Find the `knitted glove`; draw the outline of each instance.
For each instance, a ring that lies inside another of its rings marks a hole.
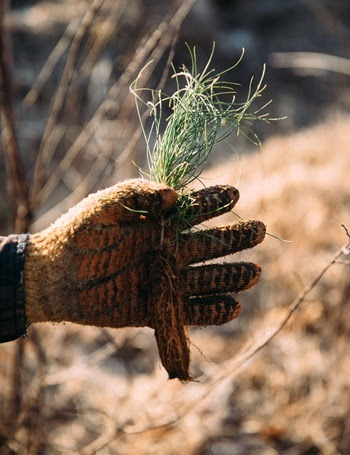
[[[91,195],[70,210],[44,231],[29,236],[26,252],[25,273],[25,306],[28,323],[47,321],[57,322],[66,321],[103,327],[154,326],[148,296],[153,254],[161,243],[165,244],[169,255],[176,260],[176,266],[179,271],[177,285],[183,301],[183,316],[186,325],[199,325],[222,324],[236,317],[240,311],[240,304],[227,293],[243,291],[258,282],[260,275],[260,267],[251,263],[238,263],[202,265],[194,267],[190,265],[230,254],[259,244],[265,236],[265,225],[258,221],[243,221],[227,226],[192,232],[181,232],[178,225],[174,225],[177,195],[175,191],[163,185],[141,180],[130,180]],[[191,220],[194,225],[232,209],[239,197],[238,191],[231,186],[217,186],[192,193]]]

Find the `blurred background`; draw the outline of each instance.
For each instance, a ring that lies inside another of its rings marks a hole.
[[[240,297],[244,309],[239,319],[221,327],[189,330],[192,343],[192,371],[200,376],[197,382],[185,385],[169,380],[161,366],[151,329],[99,329],[66,324],[29,327],[28,338],[0,345],[0,454],[189,454],[202,455],[271,454],[305,455],[350,453],[350,350],[348,335],[350,327],[350,278],[347,248],[303,300],[285,326],[293,301],[315,276],[320,276],[333,254],[349,241],[342,224],[350,228],[350,5],[348,0],[245,0],[185,0],[181,1],[129,0],[1,0],[0,7],[1,140],[0,149],[0,234],[41,230],[92,191],[138,175],[138,167],[146,164],[145,145],[129,86],[149,61],[138,85],[170,92],[174,89],[170,65],[190,64],[186,43],[197,48],[199,69],[205,65],[215,40],[216,47],[212,65],[219,72],[235,63],[245,48],[244,60],[227,76],[241,84],[237,99],[244,99],[252,76],[258,80],[266,63],[264,102],[274,99],[268,110],[271,116],[286,119],[252,126],[263,143],[257,148],[242,136],[230,138],[238,156],[228,147],[217,147],[205,171],[206,184],[224,183],[238,186],[242,196],[236,210],[241,217],[263,219],[269,232],[290,243],[269,236],[260,247],[235,257],[239,260],[259,261],[264,275],[258,286]],[[234,222],[233,214],[214,223]],[[147,129],[148,112],[142,114]]]

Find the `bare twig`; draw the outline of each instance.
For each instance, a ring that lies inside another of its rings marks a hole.
[[[25,180],[25,176],[17,142],[12,110],[11,89],[9,63],[9,48],[5,46],[5,28],[4,24],[7,2],[0,2],[0,88],[1,118],[4,128],[3,134],[5,159],[6,165],[8,192],[14,210],[13,217],[13,227],[16,233],[20,233],[28,230],[30,222],[30,218],[28,195],[28,190]],[[22,397],[21,394],[21,367],[23,363],[23,355],[24,351],[23,340],[19,340],[16,344],[14,353],[10,380],[12,385],[10,401],[11,403],[11,412],[8,418],[8,422],[14,422],[21,408]]]
[[[133,97],[128,90],[125,94],[125,99],[120,109],[122,117],[117,133],[109,150],[104,150],[103,156],[98,156],[87,175],[82,179],[72,193],[43,215],[45,222],[52,221],[62,212],[79,201],[91,191],[106,170],[108,164],[108,176],[117,167],[121,167],[132,152],[135,145],[140,135],[140,130],[135,132],[125,149],[116,159],[114,159],[115,153],[114,144],[118,144],[120,138],[124,133],[135,106]],[[166,29],[163,22],[161,29],[165,28],[164,36],[159,36],[159,25],[145,45],[149,48],[151,43],[154,47],[149,57],[152,62],[149,66],[148,71],[144,71],[143,82],[146,84],[151,75],[153,70],[168,47],[171,46],[169,57],[157,89],[163,88],[170,65],[173,58],[179,27],[190,10],[195,0],[189,0],[186,4],[186,9],[182,4],[171,17]],[[41,196],[44,201],[52,191],[69,167],[77,154],[88,141],[99,124],[99,112],[102,105],[107,104],[105,100],[87,126],[92,125],[93,129],[91,132],[85,129],[80,134],[77,140],[69,150],[44,187]],[[119,79],[114,86],[115,89],[114,94],[123,89]],[[140,57],[140,52],[136,51],[136,55],[139,61],[137,69],[144,63]],[[131,64],[134,64],[135,57],[128,67],[126,72],[130,71]],[[134,73],[128,73],[128,82],[130,82],[131,78]],[[38,219],[34,226],[40,225],[41,219]],[[146,110],[144,114],[144,119],[148,115]],[[113,123],[109,128],[115,128]],[[79,137],[84,143],[79,143]],[[107,98],[110,99],[111,90]],[[121,77],[125,77],[125,72]]]
[[[9,65],[9,50],[5,45],[5,34],[4,19],[6,11],[6,2],[0,2],[0,87],[1,109],[1,116],[4,127],[4,148],[7,167],[7,181],[9,185],[9,195],[15,211],[14,216],[14,228],[15,232],[20,233],[28,231],[31,223],[31,214],[29,204],[29,197],[24,170],[17,142],[12,110],[11,89]],[[12,389],[11,403],[12,407],[9,419],[13,427],[18,428],[13,423],[17,421],[19,426],[21,421],[19,416],[23,415],[22,377],[24,358],[25,341],[21,339],[16,342],[11,375]],[[36,341],[35,348],[38,359],[38,369],[42,372],[42,367],[45,363],[45,359],[42,353],[40,341],[37,336],[37,332],[33,328],[32,335]],[[38,407],[36,415],[39,423],[40,411],[40,407]],[[40,401],[40,390],[37,397]]]
[[[56,385],[72,379],[77,376],[81,376],[84,374],[84,370],[88,370],[97,365],[103,362],[114,354],[119,348],[107,341],[101,348],[97,349],[91,354],[84,359],[84,362],[77,364],[56,373],[48,374],[42,377],[42,382],[45,386],[52,385]]]
[[[350,242],[350,234],[347,228],[344,224],[341,225],[345,231],[346,234]],[[343,252],[345,253],[343,254],[349,254],[347,253]],[[346,249],[345,250],[346,252]]]
[[[105,99],[96,111],[94,115],[74,142],[65,155],[49,179],[40,191],[36,197],[36,203],[43,202],[50,196],[64,174],[73,162],[80,152],[86,145],[99,126],[111,99],[115,99],[130,80],[132,76],[142,63],[145,57],[149,52],[148,48],[154,45],[154,40],[158,41],[159,37],[165,29],[165,24],[161,23],[156,29],[146,44],[139,46],[132,61],[128,66],[121,77],[113,85],[109,91]]]
[[[46,83],[50,77],[60,59],[69,46],[80,25],[80,20],[76,18],[71,20],[62,36],[50,54],[36,79],[31,88],[23,100],[23,105],[28,109],[33,105],[39,96],[43,89]]]
[[[349,242],[340,247],[328,261],[323,268],[299,294],[289,306],[284,317],[276,328],[271,331],[264,341],[252,346],[251,348],[242,354],[239,358],[234,360],[234,366],[231,362],[224,370],[223,375],[226,377],[230,377],[238,368],[249,360],[259,352],[279,334],[290,320],[294,313],[327,272],[337,261],[344,253],[344,251],[349,251],[350,247],[350,240]],[[216,384],[217,380],[215,380],[213,384]],[[219,376],[222,380],[222,375]]]
[[[348,59],[331,55],[322,53],[310,52],[276,52],[271,55],[270,62],[272,66],[280,68],[286,68],[301,69],[315,72],[315,70],[330,71],[350,76],[350,60]]]
[[[110,444],[120,433],[120,431],[116,431],[116,429],[109,427],[107,431],[106,429],[102,435],[101,435],[96,439],[81,450],[81,455],[92,455],[96,453]]]
[[[129,140],[127,145],[121,154],[119,155],[114,164],[114,167],[121,167],[131,154],[134,148],[142,133],[141,125],[138,126],[130,140]],[[175,34],[172,41],[170,50],[166,64],[160,81],[155,91],[159,91],[163,89],[169,74],[171,63],[173,60],[175,52],[175,48],[178,38],[179,27],[176,28]],[[150,107],[142,114],[141,121],[144,122],[148,116],[151,108]]]
[[[99,126],[110,100],[114,100],[125,88],[131,81],[138,69],[144,64],[145,60],[155,48],[158,42],[163,36],[168,34],[170,28],[174,29],[178,24],[182,22],[189,12],[196,0],[188,0],[181,3],[175,12],[170,18],[163,21],[154,31],[146,43],[142,43],[136,51],[133,59],[117,82],[113,85],[102,104],[101,104],[92,118],[70,148],[49,179],[37,195],[37,200],[43,202],[47,199],[59,182],[63,175],[73,162],[80,152],[86,145]]]
[[[18,147],[12,111],[11,92],[11,80],[9,66],[9,51],[5,45],[5,27],[4,22],[6,2],[0,2],[0,90],[1,118],[3,126],[4,151],[6,155],[6,162],[8,174],[7,179],[9,195],[11,201],[14,209],[13,220],[15,231],[19,233],[28,230],[30,218],[28,199],[28,190],[25,179],[25,176]]]
[[[65,98],[67,94],[73,77],[75,65],[83,39],[98,11],[104,3],[104,0],[94,0],[88,9],[74,38],[69,52],[64,70],[57,90],[54,99],[50,113],[43,135],[35,166],[33,181],[31,189],[31,203],[35,202],[37,195],[40,191],[43,185],[45,176],[45,171],[55,150],[52,139],[55,135],[57,124],[65,102]]]
[[[153,51],[150,57],[151,63],[144,72],[142,78],[142,82],[146,85],[160,59],[170,44],[170,52],[159,83],[156,89],[158,91],[163,89],[167,79],[172,61],[175,53],[175,47],[178,39],[179,27],[186,16],[181,16],[179,22],[175,23],[173,27],[169,27],[169,32],[165,34],[157,47]],[[121,168],[132,153],[137,142],[140,137],[142,129],[140,123],[126,146],[113,163],[109,170],[109,174],[116,168]],[[128,124],[129,117],[134,110],[135,102],[134,97],[129,94],[124,104],[128,105],[128,116],[123,113],[124,119],[124,125],[119,129],[121,130],[120,135],[123,135],[123,133]],[[145,110],[142,116],[142,121],[145,121],[149,114],[150,108]]]
[[[7,455],[9,452],[9,447],[16,436],[17,431],[20,429],[24,422],[28,417],[31,414],[33,403],[37,402],[38,398],[40,395],[42,389],[42,385],[41,381],[43,377],[42,375],[36,375],[31,382],[27,388],[26,392],[26,396],[22,404],[21,408],[19,412],[11,422],[11,426],[9,434],[7,435],[7,439],[0,447],[0,455]]]
[[[97,39],[91,37],[86,47],[90,49],[87,56],[82,64],[77,77],[83,77],[87,74],[90,73],[95,63],[112,36],[119,24],[121,18],[129,2],[126,0],[116,2],[112,2],[111,6],[106,15],[106,17],[99,30]]]
[[[101,155],[95,161],[87,173],[84,177],[78,184],[72,193],[71,193],[59,203],[47,211],[43,216],[46,222],[50,222],[57,218],[60,214],[64,212],[67,208],[72,206],[78,202],[88,194],[92,190],[94,186],[105,170],[108,163],[110,163],[110,159],[105,157]],[[34,230],[36,227],[36,221],[34,224]],[[40,217],[38,221],[40,223],[41,219]]]

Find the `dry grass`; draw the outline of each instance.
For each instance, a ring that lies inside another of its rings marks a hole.
[[[244,156],[242,174],[237,161],[209,170],[207,184],[240,182],[241,199],[236,209],[242,217],[264,219],[269,231],[293,242],[287,244],[270,237],[255,250],[240,256],[258,260],[263,267],[263,279],[254,290],[241,296],[244,307],[241,318],[223,327],[191,330],[193,374],[202,373],[200,382],[185,385],[168,381],[166,373],[160,366],[155,340],[150,329],[105,330],[71,325],[40,325],[30,329],[28,339],[0,346],[0,454],[180,454],[206,455],[243,454],[347,454],[350,450],[350,390],[349,307],[350,285],[349,264],[335,264],[299,308],[283,331],[252,359],[236,369],[247,350],[254,349],[281,323],[288,305],[309,280],[322,269],[330,256],[346,239],[341,223],[350,227],[350,185],[349,138],[350,118],[341,118],[291,136],[272,139],[256,155]],[[130,31],[131,24],[144,19],[138,9],[141,3],[135,0],[123,3],[106,0],[98,15],[81,25],[89,5],[99,6],[99,2],[78,2],[66,10],[70,25],[26,101],[45,100],[45,82],[64,74],[57,88],[57,113],[48,110],[47,118],[63,111],[46,137],[39,137],[47,174],[40,176],[39,164],[37,192],[31,192],[33,209],[41,205],[33,230],[42,228],[93,189],[112,182],[128,174],[127,166],[141,132],[135,125],[134,101],[127,87],[148,60],[155,60],[141,84],[146,85],[154,69],[166,50],[175,43],[178,29],[195,0],[173,4],[144,30]],[[127,47],[127,56],[118,68],[120,79],[108,81],[105,97],[84,101],[92,72],[101,60],[106,43],[112,41]],[[21,137],[22,155],[28,156],[33,167],[39,149]],[[69,65],[57,66],[57,62],[73,42]],[[23,127],[28,116],[28,105],[21,110]],[[54,15],[40,22],[50,28]],[[40,2],[35,6],[44,14],[46,2]],[[12,151],[5,145],[12,158],[18,158],[14,146]],[[64,110],[60,105],[63,93],[67,93]],[[74,66],[74,78],[67,77]],[[55,98],[54,91],[49,96],[49,101]],[[86,79],[87,87],[78,84]]]
[[[239,213],[246,217],[258,216],[268,224],[268,230],[292,241],[289,245],[268,238],[255,254],[248,254],[257,258],[263,266],[263,279],[255,296],[254,318],[250,317],[250,336],[261,329],[271,330],[291,298],[320,271],[337,247],[347,241],[341,224],[350,225],[350,185],[349,138],[350,118],[334,120],[286,138],[274,138],[265,144],[261,153],[243,161],[243,174],[240,189]],[[326,453],[347,453],[350,447],[349,407],[350,399],[349,363],[350,355],[348,336],[350,308],[349,303],[350,290],[349,265],[337,263],[326,275],[299,309],[286,329],[238,376],[239,385],[231,398],[238,400],[242,416],[247,418],[246,426],[252,425],[253,433],[263,437],[264,443],[286,453]],[[252,412],[249,416],[245,407],[248,403]],[[220,169],[215,169],[216,176],[221,174]]]
[[[349,298],[350,292],[349,265],[335,264],[298,310],[288,325],[266,348],[237,370],[233,371],[243,351],[259,342],[281,321],[286,307],[309,280],[322,269],[328,258],[346,239],[341,223],[350,226],[349,138],[350,119],[345,117],[290,136],[272,139],[257,154],[243,158],[243,170],[240,184],[241,198],[237,209],[242,216],[262,218],[268,225],[268,230],[292,241],[288,244],[269,237],[258,249],[241,256],[258,259],[263,267],[263,279],[255,291],[241,298],[244,304],[243,316],[224,327],[191,330],[193,373],[203,373],[200,382],[184,385],[166,380],[166,374],[160,367],[152,330],[101,330],[70,325],[41,325],[38,330],[45,362],[39,362],[32,338],[27,339],[24,383],[26,387],[22,412],[13,426],[10,446],[15,453],[26,453],[28,440],[34,445],[46,447],[46,453],[151,454],[247,454],[347,454],[350,446],[349,404],[350,400]],[[13,349],[12,344],[1,346],[0,376],[4,384]],[[216,178],[215,182],[236,183],[239,172],[234,163],[230,172]],[[8,405],[7,390],[3,388],[1,394],[2,409]],[[216,168],[209,171],[210,177],[222,175],[222,169]],[[28,428],[35,432],[28,439]],[[33,419],[41,424],[33,428]]]

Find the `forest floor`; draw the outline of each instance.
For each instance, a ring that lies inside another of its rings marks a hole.
[[[152,329],[109,330],[65,324],[30,327],[27,340],[0,346],[0,445],[5,444],[2,454],[192,455],[347,455],[350,451],[350,285],[349,262],[346,249],[302,302],[283,329],[260,350],[261,346],[281,327],[293,301],[315,277],[319,276],[336,251],[349,241],[342,224],[350,231],[350,103],[348,77],[321,57],[322,69],[293,67],[294,59],[283,69],[276,64],[277,52],[302,51],[348,56],[348,1],[301,2],[273,0],[263,9],[262,2],[214,2],[199,0],[180,29],[175,56],[176,66],[186,60],[184,41],[197,45],[201,62],[206,61],[214,39],[217,44],[216,70],[228,67],[239,55],[243,45],[247,55],[235,74],[245,84],[253,74],[260,75],[263,63],[267,63],[268,98],[275,98],[270,114],[289,118],[266,126],[259,133],[263,140],[263,148],[252,151],[251,145],[243,140],[235,144],[241,159],[220,150],[203,177],[206,185],[220,183],[236,185],[242,194],[236,210],[240,217],[262,219],[271,233],[259,247],[233,257],[237,260],[251,260],[260,264],[263,272],[259,285],[239,296],[244,306],[240,318],[224,326],[190,330],[192,372],[199,375],[198,381],[184,385],[176,381],[168,381],[159,359]],[[94,19],[82,47],[55,131],[52,155],[46,170],[48,179],[55,173],[65,153],[72,149],[112,85],[122,77],[133,61],[139,43],[145,43],[173,2],[129,0],[125,10],[113,10],[115,1],[106,1],[106,9]],[[78,28],[87,7],[86,1],[12,1],[13,103],[19,146],[31,184],[31,171],[42,140],[43,131],[67,57],[65,50],[32,107],[23,101],[53,49],[71,20],[70,40]],[[89,192],[138,172],[130,163],[144,156],[144,145],[135,146],[135,153],[127,156],[120,168],[113,170],[139,123],[127,90],[131,77],[115,98],[108,98],[107,108],[86,146],[60,177],[52,194],[47,192],[32,229],[40,229]],[[1,158],[0,217],[1,235],[10,232],[10,206],[6,192],[6,162]],[[166,62],[162,57],[149,80],[154,87]],[[237,220],[233,214],[213,221],[218,224]],[[101,44],[96,54],[90,53],[93,43]],[[89,174],[102,168],[100,176]],[[114,28],[120,13],[122,21]],[[52,208],[51,218],[44,213]]]

